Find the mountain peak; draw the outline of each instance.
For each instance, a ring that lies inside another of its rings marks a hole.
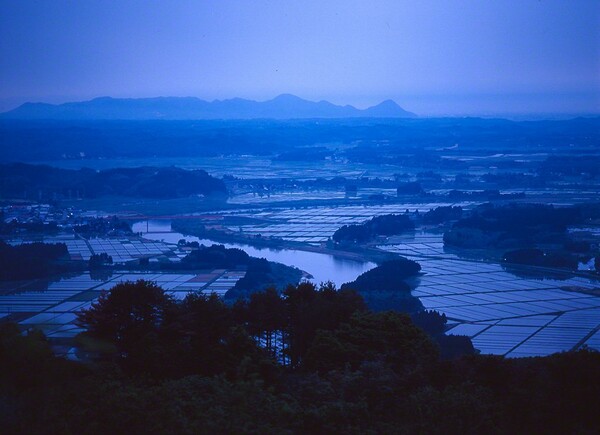
[[[375,106],[373,107],[400,107],[396,102],[390,99],[387,99],[383,101]]]
[[[409,117],[417,117],[414,113],[406,111],[401,107],[394,101],[390,99],[387,99],[374,106],[368,108],[364,111],[370,116],[375,117],[391,117],[389,118],[402,117],[406,118]]]
[[[147,120],[158,119],[175,120],[218,119],[291,119],[381,117],[392,118],[415,117],[416,115],[406,111],[391,100],[386,100],[379,104],[362,111],[350,105],[340,106],[324,100],[317,102],[306,100],[292,94],[284,93],[270,100],[261,102],[236,98],[209,102],[193,97],[163,97],[132,99],[124,99],[105,96],[82,102],[73,102],[56,105],[40,103],[26,103],[11,111],[0,114],[1,118],[9,119],[88,120]]]
[[[288,93],[284,93],[277,96],[270,101],[307,101],[295,95]]]

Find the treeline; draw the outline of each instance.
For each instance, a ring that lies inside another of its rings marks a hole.
[[[211,176],[203,170],[186,170],[174,167],[162,168],[147,167],[110,169],[99,171],[90,169],[70,170],[41,165],[33,165],[17,163],[0,165],[0,198],[21,198],[39,200],[94,198],[111,195],[150,198],[165,198],[184,197],[193,195],[218,196],[226,195],[226,188],[223,181]]]
[[[463,214],[463,208],[459,206],[441,206],[430,210],[423,215],[422,219],[423,223],[428,224],[441,224],[460,219]]]
[[[333,330],[343,322],[348,322],[356,311],[367,311],[361,296],[350,290],[337,290],[331,284],[323,285],[318,289],[310,282],[288,287],[280,294],[275,288],[253,293],[247,300],[239,299],[233,306],[225,304],[215,295],[208,297],[191,293],[182,302],[173,299],[154,283],[143,281],[118,284],[78,317],[78,324],[87,330],[80,339],[92,350],[101,348],[110,350],[100,357],[114,359],[124,370],[148,373],[161,377],[179,377],[195,373],[214,374],[224,372],[231,353],[239,352],[232,347],[242,344],[243,333],[266,340],[264,348],[269,356],[281,355],[279,362],[297,368],[305,361],[311,344],[319,330]],[[146,343],[149,339],[154,350],[165,349],[154,353],[155,361],[147,351]],[[173,353],[172,361],[164,361],[164,353]],[[208,358],[211,362],[201,363]]]
[[[70,262],[70,257],[66,245],[62,243],[54,244],[38,243],[40,242],[11,246],[0,239],[0,280],[25,280],[41,278],[45,278],[72,270],[74,270],[73,266]]]
[[[11,235],[27,233],[28,234],[56,234],[59,230],[58,225],[54,222],[45,223],[40,221],[34,222],[20,222],[15,219],[8,222],[4,222],[0,212],[0,234],[5,235]]]
[[[387,236],[399,234],[408,231],[414,230],[414,224],[407,215],[401,215],[390,214],[375,217],[361,224],[355,225],[345,225],[340,228],[333,234],[332,238],[334,242],[364,243],[378,236],[382,235]]]
[[[597,150],[600,142],[598,118],[563,121],[525,122],[471,118],[464,119],[372,119],[312,120],[168,121],[28,121],[0,120],[0,161],[35,161],[56,159],[157,157],[197,157],[236,154],[275,154],[325,143],[357,143],[361,144],[338,154],[352,161],[377,164],[392,163],[407,167],[427,167],[438,168],[442,165],[458,165],[467,168],[470,163],[443,159],[431,150],[460,143],[460,149],[480,151],[483,143],[487,150],[506,153],[511,150],[539,150],[539,143],[550,149],[568,148],[567,144],[573,144],[578,149]]]
[[[600,203],[586,203],[565,207],[555,207],[551,205],[533,204],[512,204],[501,206],[486,204],[477,207],[466,216],[455,222],[452,227],[444,233],[444,242],[446,246],[469,249],[473,248],[495,250],[501,252],[497,256],[505,269],[519,276],[563,278],[569,277],[560,270],[569,272],[578,271],[580,263],[596,265],[595,259],[600,257],[595,238],[592,234],[582,231],[575,233],[568,231],[569,227],[583,227],[594,224],[600,217]],[[540,269],[531,269],[530,266],[535,266]],[[558,269],[555,273],[548,269]]]
[[[544,250],[536,248],[524,248],[505,252],[502,258],[502,265],[504,269],[518,276],[529,278],[540,278],[567,279],[572,276],[567,272],[574,272],[579,270],[580,262],[593,265],[593,269],[586,272],[600,274],[600,252],[596,251],[592,252],[587,249],[583,254],[570,252],[566,250]]]
[[[411,313],[421,310],[423,307],[418,298],[411,295],[411,287],[407,281],[408,280],[415,277],[419,274],[421,267],[417,262],[403,258],[393,260],[387,261],[372,269],[360,275],[353,281],[342,285],[340,289],[352,289],[357,291],[365,300],[370,309],[377,311],[394,310]]]
[[[193,250],[178,263],[168,263],[157,266],[164,270],[191,270],[224,269],[245,269],[245,276],[238,281],[233,288],[226,293],[225,299],[230,302],[235,302],[238,298],[247,298],[250,294],[270,286],[282,290],[290,284],[297,284],[303,274],[299,269],[270,261],[263,258],[250,257],[245,251],[235,248],[226,248],[222,245],[214,245],[208,246],[200,245],[196,242],[186,243],[181,244]]]
[[[81,339],[94,362],[83,364],[54,357],[41,333],[22,335],[15,325],[0,324],[0,393],[4,404],[0,409],[3,432],[11,433],[331,433],[597,433],[600,429],[595,400],[600,387],[600,354],[586,350],[541,358],[519,359],[472,355],[449,359],[440,358],[438,347],[407,315],[393,312],[369,313],[357,293],[325,287],[317,289],[308,284],[288,288],[283,299],[273,290],[253,295],[250,300],[230,308],[217,299],[191,296],[180,302],[172,301],[160,288],[145,282],[119,284],[78,318],[88,331]],[[438,330],[445,320],[426,313],[414,321]],[[288,357],[286,365],[276,363],[278,348]]]
[[[511,204],[503,206],[495,206],[488,203],[480,206],[471,211],[470,216],[461,219],[454,224],[452,228],[444,234],[444,244],[451,246],[469,248],[496,248],[529,247],[541,243],[564,243],[567,239],[567,226],[583,222],[583,210],[579,207],[570,207],[558,208],[551,205],[539,204]]]
[[[540,165],[539,172],[541,176],[559,176],[582,177],[592,179],[600,175],[600,156],[594,155],[551,155]]]
[[[93,237],[98,237],[118,235],[129,235],[133,234],[132,229],[129,223],[120,219],[116,216],[112,216],[107,218],[91,218],[84,224],[74,226],[73,231],[88,238]]]
[[[558,254],[550,252],[544,252],[543,250],[534,248],[526,248],[517,250],[510,251],[504,254],[503,263],[508,264],[526,265],[553,268],[558,268],[567,269],[575,271],[578,267],[578,259],[572,256]]]

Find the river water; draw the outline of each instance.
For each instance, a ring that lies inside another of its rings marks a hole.
[[[141,233],[145,239],[163,241],[167,243],[176,244],[179,240],[184,239],[190,242],[195,241],[205,245],[220,244],[228,248],[236,248],[244,250],[248,255],[296,267],[311,274],[313,278],[311,281],[317,284],[328,281],[333,282],[338,288],[344,283],[352,281],[361,274],[375,267],[375,263],[344,259],[327,254],[288,249],[260,248],[244,244],[234,243],[223,243],[191,236],[187,236],[171,230],[171,222],[167,220],[151,220],[147,222],[145,221],[133,223],[133,231]]]

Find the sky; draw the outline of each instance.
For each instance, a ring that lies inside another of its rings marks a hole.
[[[237,1],[133,0],[0,0],[0,111],[9,110],[27,101],[56,103],[85,100],[101,96],[124,97],[193,96],[208,100],[240,97],[263,101],[288,92],[313,101],[325,99],[337,104],[350,104],[363,108],[391,98],[406,109],[424,116],[451,115],[455,116],[542,113],[600,113],[600,0],[367,0]]]

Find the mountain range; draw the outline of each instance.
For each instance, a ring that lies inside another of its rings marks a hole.
[[[238,98],[208,101],[193,97],[166,97],[127,99],[104,97],[97,98],[87,101],[60,104],[34,103],[25,103],[10,111],[0,114],[0,118],[7,119],[40,120],[44,119],[53,120],[154,120],[163,119],[167,120],[234,119],[295,119],[328,118],[415,118],[415,114],[405,110],[393,101],[389,100],[363,110],[350,105],[340,106],[326,101],[312,102],[290,94],[282,94],[273,99],[262,102]]]

